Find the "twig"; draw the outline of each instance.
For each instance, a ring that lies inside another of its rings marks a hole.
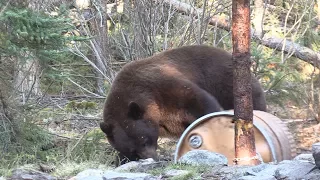
[[[2,14],[5,10],[11,1],[12,0],[9,0],[4,7],[0,12],[0,16],[2,16]]]
[[[101,98],[106,98],[103,96],[101,96],[88,90],[80,85],[69,78],[67,78],[68,80],[83,90],[90,94]]]
[[[80,137],[82,138],[79,138],[75,145],[71,148],[72,149],[68,151],[66,156],[60,160],[61,163],[64,159],[65,161],[65,158],[69,157],[72,151],[76,148],[83,138],[87,135],[88,131],[87,131]]]

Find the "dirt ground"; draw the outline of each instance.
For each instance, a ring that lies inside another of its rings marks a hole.
[[[287,125],[295,140],[298,154],[303,153],[310,153],[312,148],[312,144],[319,142],[320,142],[320,125],[318,121],[313,117],[311,115],[313,114],[306,108],[296,108],[298,107],[288,105],[285,109],[286,110],[272,107],[268,107],[271,113],[276,112],[275,115],[283,120]]]
[[[297,148],[297,152],[298,154],[303,153],[309,153],[311,152],[312,144],[319,142],[320,142],[320,124],[315,120],[290,120],[292,121],[288,122],[288,126],[295,139],[296,144]]]

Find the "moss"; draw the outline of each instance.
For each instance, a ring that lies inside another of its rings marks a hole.
[[[74,176],[80,172],[85,170],[88,169],[99,169],[105,171],[111,169],[111,167],[106,164],[100,164],[94,161],[88,161],[79,163],[71,161],[66,161],[64,162],[59,164],[56,168],[52,173],[54,176],[63,178],[68,177]]]

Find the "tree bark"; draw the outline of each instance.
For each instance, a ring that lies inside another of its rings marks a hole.
[[[21,96],[22,102],[24,104],[27,102],[30,97],[37,96],[42,94],[40,87],[40,69],[39,60],[34,56],[32,60],[28,60],[24,61],[20,59],[17,58],[15,65],[14,86],[19,95]]]
[[[317,19],[317,25],[318,23],[317,27],[317,31],[319,31],[320,29],[320,0],[316,0],[315,6],[316,5]]]
[[[255,0],[254,3],[254,12],[253,25],[255,30],[254,34],[259,37],[262,37],[263,33],[263,25],[264,9],[264,5],[263,0]]]
[[[309,48],[300,45],[288,40],[264,35],[264,37],[258,42],[267,47],[281,51],[283,50],[286,53],[291,54],[295,57],[300,59],[318,68],[320,68],[320,53],[318,53]],[[187,15],[191,15],[190,14],[194,16],[194,18],[199,18],[197,14],[201,14],[202,9],[199,9],[195,8],[188,4],[181,2],[177,0],[156,0],[154,1],[166,3],[173,6],[177,11],[184,13]],[[225,30],[230,31],[230,24],[226,18],[216,15],[217,16],[212,16],[209,20],[209,25],[213,25]],[[252,34],[251,33],[251,38],[255,38],[259,39],[258,35]],[[251,30],[251,32],[255,32],[253,31]],[[284,48],[283,44],[285,44]]]
[[[320,121],[320,88],[317,88],[318,96],[318,114],[317,119],[319,123]]]
[[[234,108],[235,116],[235,163],[238,164],[254,165],[259,164],[259,162],[256,157],[255,141],[254,137],[253,124],[253,108],[252,99],[251,76],[250,65],[251,67],[250,56],[250,0],[232,0],[232,23],[233,61],[233,87],[235,110]]]

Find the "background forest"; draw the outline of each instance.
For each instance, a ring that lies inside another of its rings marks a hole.
[[[36,163],[52,164],[71,163],[81,164],[86,163],[87,167],[97,164],[112,164],[113,149],[108,147],[103,133],[99,130],[98,125],[102,118],[102,106],[111,83],[117,72],[125,63],[153,55],[164,50],[191,44],[204,44],[222,48],[232,53],[230,23],[231,13],[231,0],[225,0],[26,0],[0,0],[0,175],[6,175],[10,169],[23,164]],[[314,121],[314,125],[320,122],[320,78],[319,74],[320,62],[320,0],[255,0],[251,2],[252,32],[252,71],[262,84],[267,95],[268,111],[284,119],[300,119],[304,122]],[[58,173],[63,173],[68,165],[64,165]],[[77,166],[73,165],[73,171],[78,171]],[[319,140],[320,135],[316,134]]]

